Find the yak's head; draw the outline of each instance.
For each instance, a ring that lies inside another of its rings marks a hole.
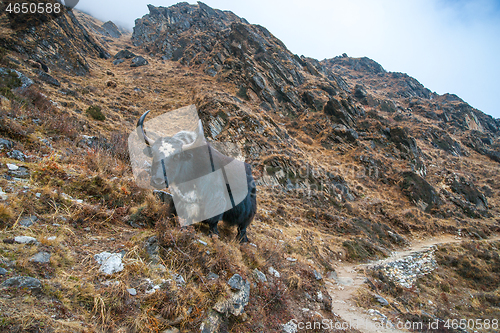
[[[152,163],[150,172],[151,178],[150,185],[157,189],[163,189],[179,180],[179,176],[182,172],[186,173],[193,164],[193,153],[192,149],[205,144],[201,119],[198,124],[198,128],[194,132],[186,131],[181,131],[170,137],[160,137],[153,142],[146,134],[144,127],[144,119],[150,111],[146,111],[140,118],[137,124],[137,132],[140,138],[144,140],[147,146],[143,151],[148,157],[152,158]]]

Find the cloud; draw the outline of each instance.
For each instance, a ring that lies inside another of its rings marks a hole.
[[[500,65],[497,59],[500,49],[500,1],[496,0],[349,0],[287,0],[258,0],[241,2],[225,0],[205,0],[206,4],[217,9],[229,10],[253,23],[262,25],[283,41],[292,52],[319,59],[330,58],[343,53],[356,57],[366,56],[378,62],[388,70],[408,73],[430,89],[439,93],[455,93],[471,105],[500,119],[500,109],[496,100],[497,91],[500,86]],[[131,29],[136,18],[148,13],[147,4],[153,1],[156,6],[169,6],[175,3],[171,1],[115,0],[100,1],[94,0],[82,0],[76,8],[89,12],[102,20],[110,20]]]

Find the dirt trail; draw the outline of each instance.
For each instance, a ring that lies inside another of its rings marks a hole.
[[[374,316],[367,313],[361,308],[357,307],[352,298],[357,289],[363,285],[366,278],[363,273],[363,269],[368,268],[398,260],[407,256],[414,252],[424,251],[435,245],[455,243],[461,242],[468,239],[461,238],[456,236],[447,235],[445,236],[433,237],[422,240],[415,240],[407,249],[393,252],[392,255],[384,259],[362,264],[352,264],[346,263],[337,266],[334,276],[326,281],[328,287],[328,291],[333,300],[332,305],[332,311],[339,316],[353,328],[365,333],[386,332],[408,332],[405,330],[401,330],[384,326],[380,322],[371,320]],[[500,236],[495,236],[483,241],[491,241],[500,240]]]

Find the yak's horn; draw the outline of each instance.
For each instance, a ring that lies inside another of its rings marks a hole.
[[[140,117],[137,123],[137,132],[138,136],[144,140],[146,144],[146,145],[150,146],[150,139],[148,138],[144,129],[144,124],[143,124],[146,117],[150,111],[151,110],[148,110]]]

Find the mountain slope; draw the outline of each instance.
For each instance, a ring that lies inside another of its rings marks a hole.
[[[41,282],[41,290],[4,289],[12,298],[0,298],[1,327],[9,331],[52,330],[138,332],[174,328],[189,332],[201,330],[225,332],[293,331],[292,320],[340,323],[344,320],[331,312],[330,288],[342,288],[334,272],[344,263],[379,259],[416,240],[444,233],[471,239],[487,238],[499,230],[499,121],[480,112],[453,95],[436,95],[405,74],[386,72],[381,65],[367,58],[338,57],[321,61],[292,54],[283,43],[263,27],[251,24],[230,12],[213,9],[201,3],[194,5],[182,3],[166,8],[149,5],[150,14],[138,19],[133,33],[115,38],[102,33],[104,24],[83,13],[67,13],[35,31],[15,31],[2,19],[2,45],[6,50],[0,58],[0,103],[0,220],[5,231],[0,238],[1,264],[8,272],[0,278],[0,283],[17,276],[30,276]],[[134,182],[125,141],[141,114],[151,109],[151,117],[191,104],[196,104],[208,140],[237,143],[251,167],[258,186],[258,213],[248,232],[252,244],[239,245],[232,241],[236,230],[221,228],[221,238],[208,238],[206,228],[200,224],[182,231],[166,206]],[[459,295],[462,291],[482,293],[475,277],[488,282],[487,298],[494,303],[498,252],[492,244],[474,252],[474,245],[457,246],[449,258],[439,252],[440,270],[425,277],[425,295],[440,307],[425,307],[434,317],[461,316]],[[366,274],[371,283],[359,303],[378,310],[394,321],[424,319],[416,289],[401,287],[383,276],[382,268]],[[105,251],[120,254],[124,270],[105,276],[94,256]],[[249,294],[235,292],[226,282],[236,274],[249,283]],[[480,276],[464,274],[478,256],[488,272]],[[466,315],[480,314],[485,303],[479,300],[464,309]],[[34,236],[40,243],[24,245],[15,241],[16,236]],[[53,256],[48,262],[33,262],[32,257],[43,251]],[[31,60],[38,60],[50,69],[49,80]],[[383,294],[393,305],[383,307],[372,294]],[[34,81],[28,88],[21,85],[17,75]],[[447,293],[456,304],[447,303],[441,293]],[[245,314],[229,309],[227,299]],[[142,66],[133,66],[135,57],[143,58]],[[445,284],[445,275],[452,274],[454,283]],[[499,313],[494,308],[486,316],[493,318]],[[435,279],[443,287],[431,288]],[[66,50],[61,47],[71,37]]]

